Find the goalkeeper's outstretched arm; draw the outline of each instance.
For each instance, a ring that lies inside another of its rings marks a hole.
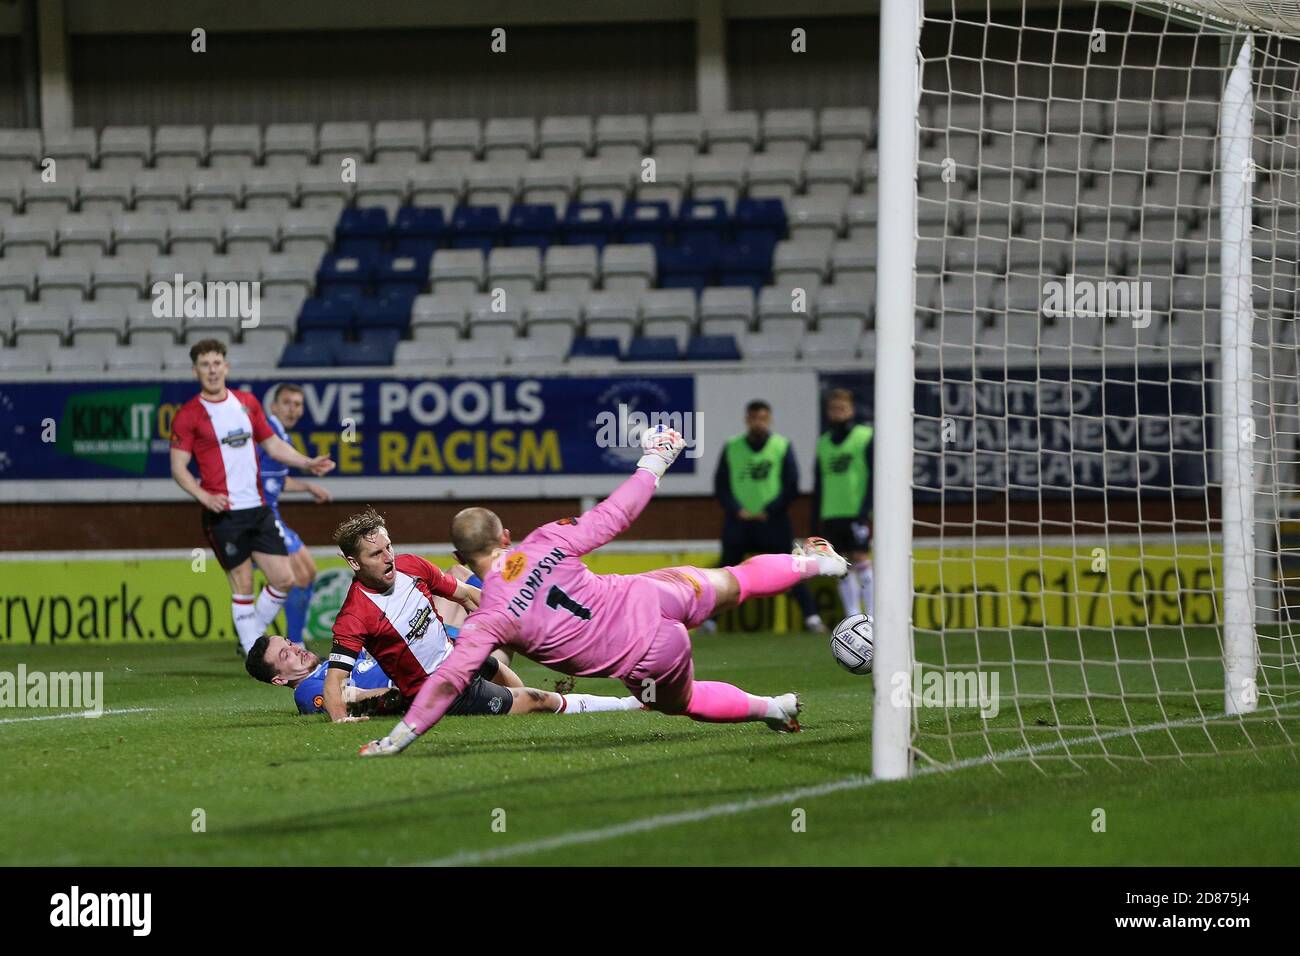
[[[576,555],[583,555],[611,541],[630,526],[641,513],[657,487],[660,479],[685,446],[684,439],[675,430],[661,428],[643,434],[641,443],[644,454],[638,461],[636,471],[607,498],[575,521],[571,519],[546,528],[563,531],[566,552]]]

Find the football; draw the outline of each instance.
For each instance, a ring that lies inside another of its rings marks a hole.
[[[858,675],[865,675],[871,672],[874,652],[872,617],[864,614],[856,614],[841,620],[836,626],[829,641],[833,655],[838,663],[847,670]]]

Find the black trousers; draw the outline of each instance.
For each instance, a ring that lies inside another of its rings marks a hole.
[[[745,521],[728,517],[724,521],[721,543],[722,549],[720,566],[738,565],[746,555],[758,553],[790,553],[794,537],[791,523],[788,517],[783,515],[760,521]],[[805,618],[817,613],[815,603],[806,584],[800,581],[789,592],[799,606]]]

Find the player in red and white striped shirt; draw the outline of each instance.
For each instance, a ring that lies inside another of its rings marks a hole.
[[[201,392],[181,407],[173,419],[170,458],[172,476],[179,486],[203,506],[202,529],[231,585],[233,618],[241,653],[245,653],[273,621],[294,582],[293,568],[271,510],[263,499],[256,448],[260,446],[275,460],[320,476],[332,470],[335,462],[324,456],[309,459],[273,432],[256,397],[225,386],[229,370],[224,343],[217,340],[202,340],[189,350]],[[266,576],[267,583],[255,603],[253,595],[253,560]],[[188,468],[193,458],[200,473],[197,480]]]

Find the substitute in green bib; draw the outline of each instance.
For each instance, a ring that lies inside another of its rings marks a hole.
[[[746,406],[746,431],[728,440],[719,461],[715,475],[715,494],[724,509],[721,565],[726,566],[739,564],[747,554],[790,551],[794,536],[788,507],[798,493],[798,472],[792,446],[787,438],[771,431],[772,413],[768,402],[756,399]],[[801,609],[807,629],[820,633],[827,632],[807,585],[801,582],[789,591]]]
[[[825,416],[830,428],[819,437],[816,452],[817,462],[812,514],[814,533],[827,539],[836,550],[847,557],[851,571],[838,582],[846,616],[857,613],[873,614],[873,576],[870,551],[873,491],[872,480],[873,426],[857,422],[853,392],[839,387],[828,394]]]

